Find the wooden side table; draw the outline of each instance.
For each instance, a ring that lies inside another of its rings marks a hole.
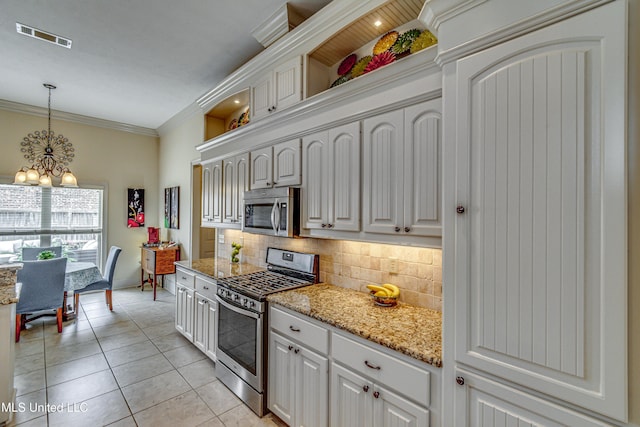
[[[141,290],[144,291],[145,283],[150,282],[153,288],[153,299],[156,300],[156,296],[157,276],[161,276],[162,280],[165,274],[175,274],[175,268],[174,262],[180,260],[180,250],[178,246],[162,249],[154,247],[141,247]],[[145,280],[145,273],[149,275],[149,278]]]

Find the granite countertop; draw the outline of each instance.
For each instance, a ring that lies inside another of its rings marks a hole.
[[[14,263],[10,264],[6,264],[0,265],[0,305],[6,305],[13,304],[18,302],[21,288],[21,284],[16,282],[17,269],[18,270],[22,268],[22,263]]]
[[[253,273],[253,272],[265,270],[265,268],[246,263],[231,263],[228,258],[206,258],[194,260],[180,261],[175,262],[176,266],[190,270],[196,273],[205,275],[214,279],[219,278]]]
[[[267,300],[349,332],[438,367],[442,367],[442,341],[441,337],[442,321],[441,313],[430,309],[399,303],[394,307],[375,306],[368,294],[328,284],[317,284],[301,288],[268,295]]]

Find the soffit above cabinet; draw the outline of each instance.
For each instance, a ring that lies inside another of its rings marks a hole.
[[[391,0],[360,18],[336,34],[312,52],[310,56],[327,66],[332,66],[363,45],[393,29],[417,18],[421,11],[425,2],[424,0]],[[373,23],[380,21],[381,25],[376,27]]]

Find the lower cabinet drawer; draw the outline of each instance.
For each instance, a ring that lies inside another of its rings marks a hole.
[[[194,274],[181,269],[176,269],[176,280],[177,284],[182,285],[191,289],[195,289],[195,276]]]
[[[212,279],[207,279],[200,276],[195,276],[195,288],[196,292],[209,299],[215,301],[216,292],[217,290],[217,286],[216,282]]]
[[[270,312],[270,322],[271,328],[280,332],[290,338],[294,339],[323,354],[327,354],[329,347],[329,331],[326,329],[311,323],[298,317],[285,312],[275,307],[271,307]]]
[[[430,406],[430,373],[371,347],[360,343],[334,332],[332,336],[332,354],[335,360],[373,379],[377,382],[398,391],[425,406]]]

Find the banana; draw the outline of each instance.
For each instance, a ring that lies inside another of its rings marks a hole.
[[[395,285],[386,283],[381,286],[386,289],[389,293],[390,296],[394,297],[398,297],[400,292],[399,288],[396,286]]]
[[[377,291],[374,295],[377,297],[382,297],[384,298],[389,296],[386,291]]]
[[[381,286],[375,285],[367,285],[367,288],[374,292],[384,292],[384,295],[382,296],[389,296],[390,294],[389,290],[388,289]]]

